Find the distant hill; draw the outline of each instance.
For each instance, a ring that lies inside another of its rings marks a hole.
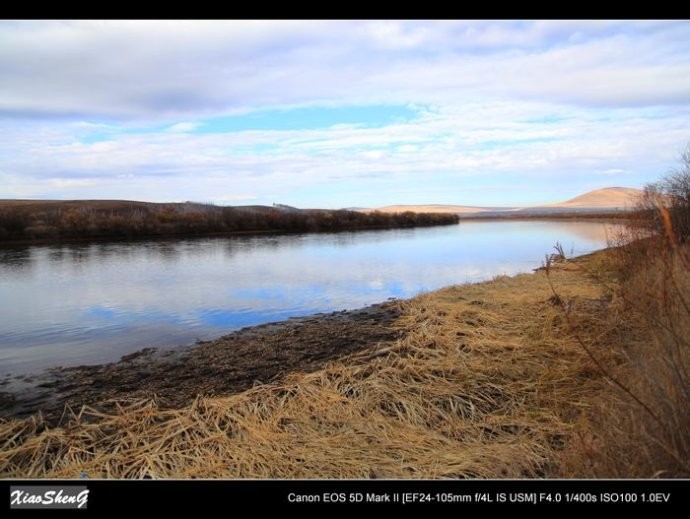
[[[0,207],[24,207],[28,208],[34,206],[41,206],[42,208],[57,207],[84,207],[86,206],[101,209],[116,209],[133,206],[141,207],[151,205],[151,203],[138,201],[120,200],[58,200],[26,199],[0,199]]]
[[[459,205],[444,205],[436,204],[414,205],[391,205],[377,208],[357,209],[362,212],[377,211],[387,213],[402,212],[453,213],[469,217],[522,216],[573,213],[600,212],[614,212],[633,207],[637,199],[643,193],[639,189],[620,187],[611,187],[591,191],[566,201],[557,203],[531,207],[483,207]]]
[[[551,207],[574,207],[601,208],[623,208],[632,207],[643,192],[639,189],[619,187],[611,187],[591,191],[561,203],[553,204],[548,205]]]

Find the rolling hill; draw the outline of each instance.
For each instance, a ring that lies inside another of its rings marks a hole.
[[[593,208],[597,207],[612,208],[624,208],[633,206],[642,192],[638,189],[619,187],[611,187],[591,191],[561,203],[556,204],[552,204],[546,207],[582,207]]]
[[[448,212],[470,217],[519,216],[593,212],[613,212],[633,207],[637,199],[643,191],[634,188],[616,187],[610,187],[591,191],[562,202],[530,207],[484,207],[457,205],[424,204],[418,205],[392,205],[376,208],[358,209],[365,212],[376,211],[387,213],[410,211],[415,212],[430,212],[435,213]]]

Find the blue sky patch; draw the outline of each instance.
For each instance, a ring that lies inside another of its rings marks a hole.
[[[321,129],[339,125],[352,125],[366,127],[380,127],[399,122],[405,122],[417,117],[417,111],[407,106],[373,105],[369,106],[309,107],[273,110],[264,110],[241,115],[235,115],[204,120],[193,133],[216,133],[235,132],[251,130],[275,131]]]

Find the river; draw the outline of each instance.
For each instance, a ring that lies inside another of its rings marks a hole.
[[[531,271],[559,241],[568,255],[586,253],[606,246],[607,238],[617,231],[615,225],[591,221],[464,221],[457,225],[427,228],[323,234],[277,235],[0,247],[0,375],[22,373],[48,367],[109,362],[145,347],[169,347],[215,337],[243,327],[315,313],[357,308],[392,298],[403,298],[451,284],[478,281],[500,275]]]

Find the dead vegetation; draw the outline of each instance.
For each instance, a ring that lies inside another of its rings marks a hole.
[[[614,318],[621,329],[626,330],[625,339],[610,346],[624,356],[625,362],[618,366],[608,365],[604,367],[614,384],[599,397],[593,411],[587,414],[582,429],[575,437],[562,468],[563,474],[584,477],[690,477],[690,313],[690,249],[687,242],[687,227],[677,232],[673,222],[682,222],[680,213],[674,214],[662,198],[657,198],[656,214],[646,213],[653,219],[648,226],[632,227],[627,234],[617,239],[623,243],[612,255],[620,280],[617,291],[620,306]],[[657,217],[661,225],[656,227]]]
[[[109,200],[43,201],[18,200],[0,200],[0,241],[48,241],[82,239],[155,237],[253,232],[332,232],[348,230],[394,228],[456,224],[460,218],[454,214],[424,213],[407,212],[391,214],[376,212],[367,213],[345,210],[298,209],[280,205],[268,206],[221,206],[197,203],[156,203]]]
[[[611,384],[596,400],[589,412],[583,414],[582,423],[565,452],[560,471],[561,475],[583,477],[690,477],[690,242],[690,146],[681,156],[681,167],[646,188],[626,232],[612,240],[616,246],[609,255],[618,278],[614,290],[617,301],[610,316],[623,333],[622,340],[608,344],[596,342],[615,352],[624,360],[620,363],[601,362],[600,372],[605,373]]]

